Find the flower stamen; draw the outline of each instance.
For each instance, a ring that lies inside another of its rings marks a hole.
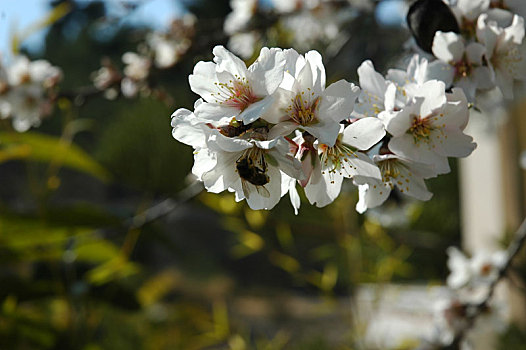
[[[245,77],[240,77],[236,75],[236,80],[231,80],[227,83],[217,82],[213,83],[218,87],[218,93],[211,93],[216,99],[216,103],[237,109],[243,111],[250,105],[261,100],[261,98],[255,95],[250,85]]]
[[[296,95],[295,98],[291,99],[291,103],[286,110],[287,113],[292,120],[298,124],[305,126],[317,123],[318,122],[317,115],[317,110],[318,110],[321,98],[319,97],[315,98],[312,102],[309,98],[306,99],[304,98],[305,92],[301,92]],[[312,92],[311,96],[315,94]]]

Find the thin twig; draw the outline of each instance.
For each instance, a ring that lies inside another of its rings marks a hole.
[[[488,292],[485,298],[481,302],[474,304],[466,304],[465,306],[469,313],[466,317],[469,325],[456,334],[454,340],[450,345],[443,347],[443,349],[454,350],[459,349],[462,342],[467,333],[473,326],[478,316],[480,316],[487,308],[490,300],[494,294],[495,289],[497,285],[507,273],[508,269],[512,266],[513,260],[518,254],[526,241],[526,218],[525,218],[516,232],[512,241],[507,250],[507,259],[505,263],[498,271],[498,276],[492,281],[488,287]]]
[[[125,225],[132,229],[139,228],[164,216],[169,214],[179,207],[182,204],[187,202],[202,192],[203,186],[201,182],[196,181],[178,193],[177,199],[168,198],[147,209],[139,214],[126,220]]]

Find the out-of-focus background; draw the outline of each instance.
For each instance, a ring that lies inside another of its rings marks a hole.
[[[431,302],[441,294],[432,287],[443,284],[448,274],[445,249],[453,245],[474,249],[479,244],[496,247],[506,244],[524,214],[524,173],[519,167],[520,151],[526,149],[524,113],[526,104],[518,99],[493,115],[481,115],[471,128],[480,147],[464,165],[451,160],[452,173],[426,181],[434,197],[428,202],[409,201],[395,194],[381,207],[359,216],[354,209],[357,199],[356,189],[348,182],[337,201],[321,210],[305,203],[296,216],[286,197],[271,211],[251,211],[244,202],[236,203],[231,193],[213,194],[202,192],[189,175],[193,161],[192,149],[171,138],[170,114],[179,107],[191,108],[198,97],[189,90],[188,77],[197,61],[211,59],[214,45],[227,45],[251,63],[262,46],[294,47],[302,53],[314,48],[323,54],[329,83],[342,78],[357,83],[356,69],[364,59],[371,59],[379,73],[406,65],[410,55],[410,35],[404,23],[408,4],[403,1],[330,1],[331,13],[321,5],[301,8],[297,4],[280,13],[278,7],[294,1],[262,1],[250,20],[250,29],[227,36],[238,29],[224,21],[233,10],[228,0],[60,1],[1,1],[0,5],[0,48],[4,63],[14,58],[14,48],[33,59],[42,58],[63,69],[62,96],[40,127],[21,134],[10,131],[0,132],[0,349],[368,349],[413,349],[420,335],[414,326],[432,327]],[[169,32],[172,20],[187,18],[195,16],[189,47],[170,68],[159,70],[150,78],[153,88],[132,98],[90,91],[94,74],[105,61],[123,69],[122,56],[127,51],[138,52],[152,31]],[[526,333],[513,321],[494,337],[495,349],[524,349]],[[0,120],[5,131],[10,129],[10,121]]]

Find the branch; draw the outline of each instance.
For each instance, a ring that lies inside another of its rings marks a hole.
[[[177,199],[168,198],[147,209],[139,214],[126,220],[125,225],[132,229],[140,228],[145,225],[171,213],[181,205],[195,197],[203,191],[203,186],[201,182],[196,181],[178,193]]]
[[[503,278],[505,276],[512,265],[513,261],[525,244],[526,240],[526,217],[514,235],[514,237],[507,250],[507,260],[498,271],[498,276],[489,284],[487,294],[483,300],[477,303],[466,303],[462,305],[466,311],[465,319],[467,323],[466,327],[456,333],[452,343],[448,345],[426,344],[417,348],[421,350],[436,349],[440,348],[443,350],[461,350],[461,344],[468,331],[474,326],[476,320],[484,311],[488,309],[488,305],[490,300],[494,294],[495,289],[497,285]]]

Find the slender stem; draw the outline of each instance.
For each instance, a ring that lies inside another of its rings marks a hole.
[[[164,216],[169,214],[182,204],[197,196],[203,190],[203,186],[201,182],[195,181],[187,187],[181,191],[180,191],[177,199],[168,198],[147,209],[139,214],[126,220],[125,224],[131,229],[139,228]]]
[[[463,329],[455,335],[453,342],[449,345],[441,347],[445,350],[448,349],[459,349],[463,339],[467,333],[473,326],[477,317],[481,315],[483,311],[487,309],[488,304],[494,293],[496,286],[506,274],[508,270],[512,265],[513,259],[517,256],[521,249],[525,245],[526,239],[526,218],[525,218],[516,232],[512,241],[508,247],[507,252],[507,259],[504,265],[499,269],[497,278],[496,278],[490,283],[486,297],[481,302],[474,304],[465,304],[466,310],[470,310],[468,317],[467,315],[468,326]]]

